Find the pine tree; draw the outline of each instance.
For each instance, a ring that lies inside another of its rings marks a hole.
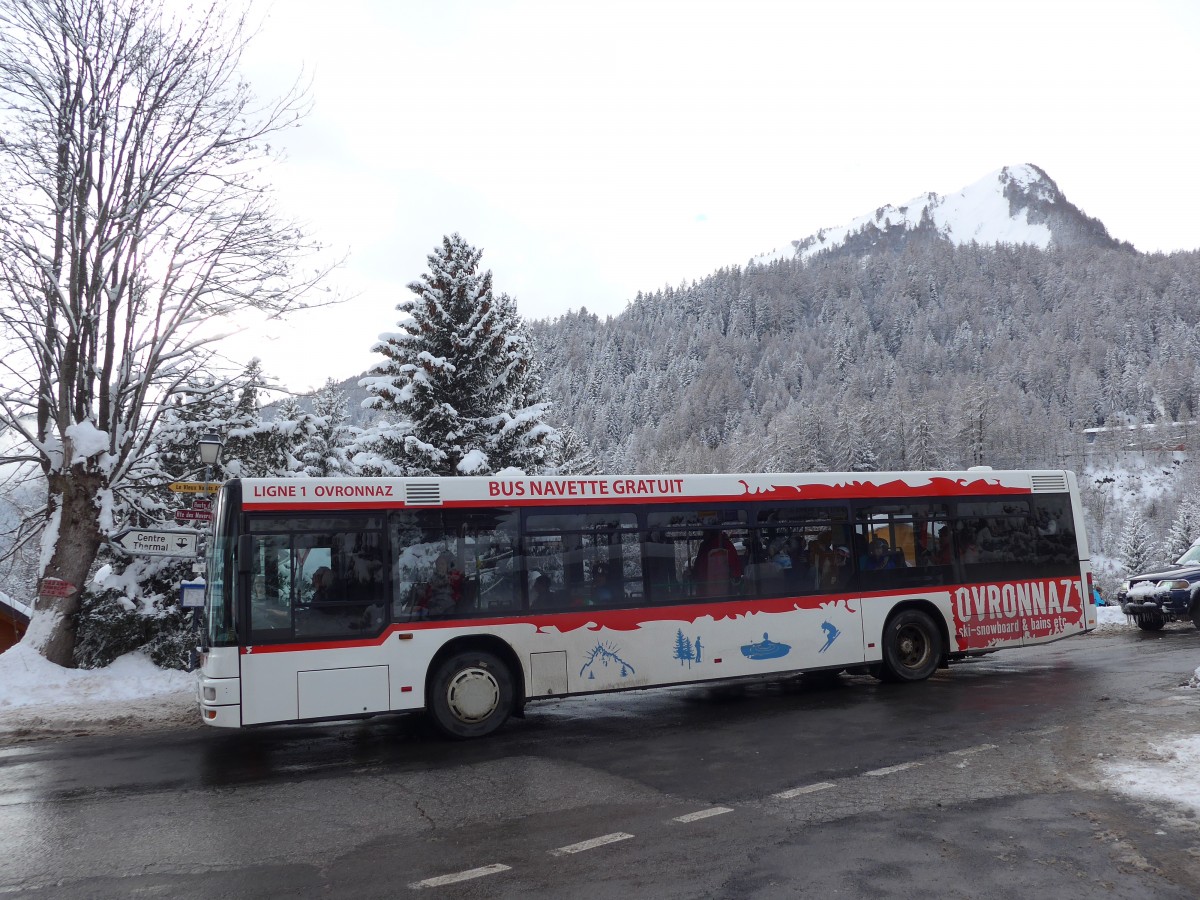
[[[545,470],[546,474],[565,475],[596,475],[601,473],[601,467],[590,449],[571,427],[560,427],[547,442],[547,456]]]
[[[1129,575],[1135,575],[1145,570],[1156,558],[1156,551],[1148,525],[1141,513],[1135,510],[1127,517],[1125,525],[1118,540],[1117,555],[1121,564]]]
[[[372,349],[387,358],[359,383],[373,394],[372,406],[386,413],[388,420],[365,434],[358,447],[365,470],[406,474],[458,475],[491,473],[514,467],[531,473],[540,470],[546,455],[546,440],[554,431],[542,420],[549,405],[541,398],[531,341],[516,311],[514,300],[505,294],[493,295],[491,271],[478,271],[482,252],[470,246],[457,233],[443,239],[442,247],[428,256],[429,271],[407,287],[415,295],[396,307],[404,316],[397,332],[384,335]]]
[[[297,473],[302,466],[296,455],[313,425],[311,415],[303,412],[294,398],[289,398],[281,404],[276,418],[270,421],[263,420],[260,395],[268,387],[259,359],[251,361],[240,380],[240,389],[231,419],[227,424],[225,445],[221,461],[224,477],[278,477]]]
[[[330,377],[323,387],[313,395],[313,409],[312,430],[298,448],[297,455],[303,465],[304,474],[311,477],[326,477],[350,475],[354,474],[354,468],[350,460],[348,450],[352,437],[351,429],[347,425],[348,416],[346,395]]]
[[[1164,539],[1163,554],[1167,560],[1176,560],[1187,551],[1195,540],[1200,539],[1200,505],[1193,494],[1187,497],[1181,502],[1176,517]]]

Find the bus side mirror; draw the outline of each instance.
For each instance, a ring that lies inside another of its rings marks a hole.
[[[248,534],[239,535],[237,546],[237,570],[239,574],[250,574],[252,567],[254,540],[253,536]]]

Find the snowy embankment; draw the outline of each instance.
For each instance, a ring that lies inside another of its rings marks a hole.
[[[106,668],[93,670],[65,669],[50,663],[26,645],[19,644],[0,654],[0,745],[7,739],[73,733],[97,733],[139,728],[173,727],[185,723],[200,725],[195,704],[195,678],[194,674],[157,668],[143,653],[129,653]]]
[[[88,734],[171,727],[201,727],[196,709],[193,674],[156,668],[143,654],[129,654],[101,670],[68,670],[52,665],[23,644],[0,654],[0,743],[73,734]],[[1200,787],[1195,776],[1195,760],[1200,758],[1200,722],[1196,734],[1175,736],[1149,748],[1155,758],[1135,762],[1097,763],[1097,772],[1107,787],[1137,797],[1174,802],[1200,810]],[[1097,632],[1123,630],[1132,627],[1117,607],[1099,608]],[[1200,689],[1200,667],[1192,676],[1190,690]]]

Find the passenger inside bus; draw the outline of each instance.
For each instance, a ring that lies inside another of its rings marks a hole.
[[[551,588],[551,581],[548,575],[540,574],[534,580],[531,586],[530,597],[530,604],[532,608],[539,609],[547,608],[553,606],[553,600]]]
[[[887,541],[877,537],[870,541],[866,555],[861,561],[861,566],[864,571],[875,571],[887,569],[893,569],[897,567],[895,557],[890,553]]]
[[[851,562],[851,553],[848,547],[842,545],[834,548],[829,557],[830,565],[823,574],[821,587],[833,589],[848,587],[853,570]]]
[[[596,605],[604,605],[611,604],[615,599],[614,592],[609,582],[608,571],[604,565],[598,564],[592,568],[592,585],[591,604]]]
[[[707,533],[699,545],[693,570],[697,596],[706,597],[727,595],[733,592],[733,582],[742,576],[743,568],[735,546],[723,531],[715,530]]]
[[[333,575],[332,570],[325,566],[316,568],[311,577],[312,591],[310,602],[314,608],[326,607],[326,612],[331,612],[327,605],[332,601]]]
[[[453,555],[448,551],[442,551],[436,559],[434,569],[427,584],[421,605],[424,615],[433,616],[449,615],[455,612],[462,595],[462,573],[455,568]]]

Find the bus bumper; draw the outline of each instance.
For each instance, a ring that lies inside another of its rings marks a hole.
[[[197,698],[201,719],[204,724],[216,727],[241,727],[240,678],[211,678],[201,675],[197,680]]]

